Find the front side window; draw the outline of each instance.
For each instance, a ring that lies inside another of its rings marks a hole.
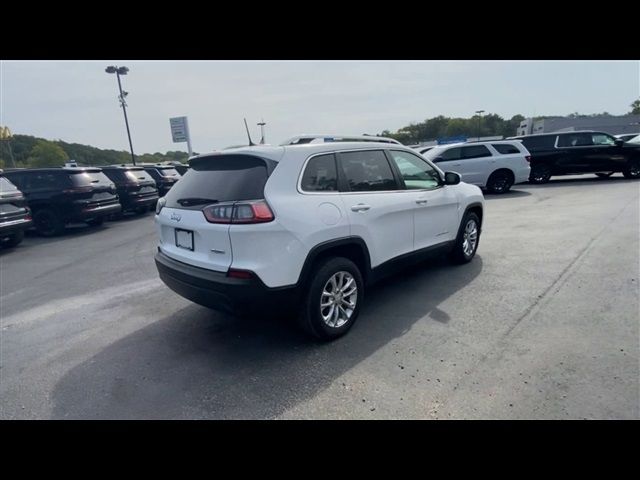
[[[407,189],[431,189],[439,187],[441,182],[439,174],[433,167],[423,160],[416,156],[407,152],[391,150],[390,153],[394,162],[397,166],[403,179]]]
[[[615,139],[612,137],[608,135],[601,133],[595,133],[593,134],[592,135],[592,141],[593,145],[600,145],[611,146],[615,145]]]
[[[335,158],[333,154],[315,156],[310,159],[307,165],[301,181],[301,186],[302,190],[311,192],[318,191],[338,191],[337,173],[336,169]]]
[[[371,151],[344,152],[340,154],[340,164],[345,177],[349,186],[350,191],[377,191],[394,190],[399,189],[393,176],[391,168],[382,150],[373,150]]]

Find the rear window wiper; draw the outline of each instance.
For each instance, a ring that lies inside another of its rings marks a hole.
[[[191,198],[186,198],[178,199],[177,202],[182,206],[190,206],[203,204],[207,203],[211,204],[220,202],[218,200],[214,199],[195,197]]]

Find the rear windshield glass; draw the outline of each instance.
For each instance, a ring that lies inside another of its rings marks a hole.
[[[83,171],[85,172],[73,173],[70,176],[74,185],[77,186],[102,186],[109,185],[113,183],[105,174],[100,171],[96,172],[90,171]]]
[[[128,181],[140,182],[149,181],[153,181],[153,179],[147,171],[140,169],[142,170],[128,170],[125,172],[125,176]]]
[[[18,190],[16,186],[11,183],[10,181],[3,177],[0,177],[0,193],[11,192]]]
[[[166,196],[166,206],[172,208],[201,208],[208,203],[242,200],[252,200],[264,198],[264,188],[268,176],[267,163],[262,158],[246,155],[217,155],[192,160],[191,167],[185,174],[180,181],[175,184]]]
[[[173,168],[169,168],[167,169],[158,169],[161,175],[164,176],[173,177],[178,176],[179,178],[180,174]]]

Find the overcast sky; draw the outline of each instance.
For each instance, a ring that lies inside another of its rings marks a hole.
[[[104,72],[106,65],[127,65],[130,74],[122,78],[124,90],[130,92],[127,100],[134,150],[138,153],[186,149],[186,144],[171,142],[169,117],[188,115],[194,151],[203,152],[247,142],[242,119],[246,116],[254,141],[259,140],[257,122],[265,118],[267,143],[275,144],[300,133],[319,133],[374,134],[386,129],[393,131],[405,125],[438,115],[468,117],[480,109],[509,118],[514,115],[564,115],[572,112],[624,114],[630,110],[629,104],[640,95],[640,61],[554,61],[550,62],[426,61],[289,61],[285,62],[245,61],[105,61],[26,62],[2,61],[0,76],[0,124],[9,126],[12,132],[120,150],[129,150],[122,112],[118,105],[116,77]]]

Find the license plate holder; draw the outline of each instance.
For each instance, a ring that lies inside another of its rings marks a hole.
[[[193,231],[183,229],[175,228],[175,243],[177,247],[189,250],[194,252],[194,246]]]

